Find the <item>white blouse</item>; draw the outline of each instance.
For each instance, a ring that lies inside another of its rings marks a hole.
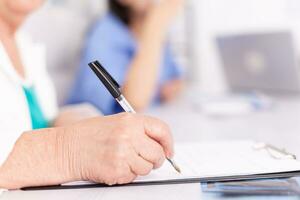
[[[46,70],[45,49],[42,45],[33,43],[31,39],[23,33],[17,33],[16,39],[19,51],[25,70],[26,80],[21,78],[14,69],[12,64],[3,46],[0,41],[0,167],[11,151],[16,141],[24,131],[32,129],[31,124],[31,120],[26,98],[22,88],[22,86],[34,86],[39,103],[46,118],[51,122],[55,117],[58,110],[54,88]]]

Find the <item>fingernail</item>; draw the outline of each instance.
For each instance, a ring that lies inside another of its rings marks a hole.
[[[169,152],[168,151],[167,156],[168,159],[172,159],[174,157],[174,153]]]

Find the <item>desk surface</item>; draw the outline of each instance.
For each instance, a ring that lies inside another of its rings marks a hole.
[[[271,110],[253,113],[241,116],[217,118],[206,115],[197,110],[192,102],[189,98],[183,98],[166,106],[152,110],[149,113],[166,121],[171,126],[174,136],[175,142],[180,143],[187,142],[236,139],[249,139],[271,143],[280,147],[286,148],[287,150],[300,156],[300,99],[288,99],[282,98],[275,100],[275,106]],[[18,191],[5,193],[0,199],[20,199],[24,200],[29,199],[33,200],[38,199],[70,199],[74,200],[79,199],[128,199],[150,200],[155,199],[180,199],[184,200],[188,196],[189,200],[198,199],[214,199],[201,193],[200,184],[185,184],[186,185],[150,186],[129,187],[111,188],[104,188],[77,190],[53,191],[36,191],[26,192]]]
[[[211,116],[203,113],[201,111],[190,98],[186,98],[165,106],[153,110],[149,113],[166,121],[171,126],[174,136],[175,142],[180,143],[197,141],[234,140],[249,139],[261,142],[271,143],[279,147],[286,148],[287,150],[300,156],[300,98],[284,98],[282,97],[274,99],[274,105],[271,109],[259,112],[254,112],[243,115],[236,116],[218,117]]]

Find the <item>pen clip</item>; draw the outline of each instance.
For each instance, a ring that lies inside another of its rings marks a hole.
[[[253,148],[256,150],[266,150],[271,157],[275,159],[291,159],[296,160],[297,158],[297,156],[288,152],[284,149],[281,149],[274,146],[270,144],[262,143],[256,143]],[[280,155],[282,156],[279,156]]]
[[[96,65],[104,74],[104,75],[114,83],[116,87],[121,88],[119,84],[107,71],[100,63],[99,61],[95,61],[89,64],[92,64]]]
[[[95,61],[88,64],[89,66],[98,77],[108,90],[112,95],[115,98],[117,98],[122,95],[120,90],[120,86],[116,80],[112,77],[100,63],[99,61]]]

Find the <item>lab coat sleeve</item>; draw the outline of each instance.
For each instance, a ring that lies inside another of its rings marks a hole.
[[[34,50],[35,56],[35,60],[36,64],[33,66],[38,66],[30,73],[34,74],[33,76],[35,89],[36,89],[40,104],[44,114],[46,118],[49,122],[52,122],[56,117],[58,113],[58,108],[56,92],[54,86],[54,85],[50,77],[46,67],[46,54],[45,47],[42,45],[36,45]]]
[[[0,167],[2,166],[8,155],[9,154],[7,150],[9,149],[7,147],[3,147],[1,148],[0,157]],[[0,187],[0,198],[3,193],[4,192],[8,190],[5,189]]]
[[[16,137],[8,137],[8,135],[13,135],[12,132],[6,131],[5,129],[1,128],[1,132],[3,135],[3,132],[7,133],[7,137],[1,137],[2,140],[4,140],[6,141],[1,143],[0,152],[0,168],[3,165],[5,161],[8,157],[13,148],[14,144],[17,139]],[[3,192],[7,191],[6,189],[2,188],[0,188],[0,197]]]

